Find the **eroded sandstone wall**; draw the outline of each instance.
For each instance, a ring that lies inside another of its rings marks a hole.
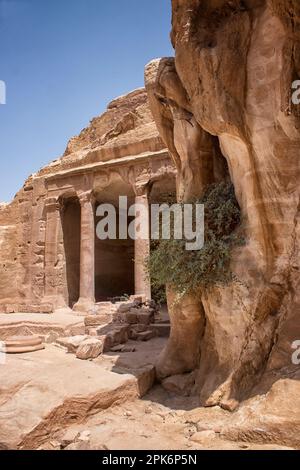
[[[206,171],[208,166],[214,168],[215,156],[213,141],[217,137],[241,208],[247,245],[235,250],[232,267],[240,282],[221,288],[199,292],[198,297],[184,302],[172,315],[173,330],[169,344],[158,365],[158,374],[163,377],[197,368],[197,384],[203,403],[210,405],[219,404],[232,410],[240,399],[245,397],[267,369],[277,373],[284,367],[290,371],[296,371],[291,361],[291,343],[300,337],[299,283],[300,131],[299,106],[292,105],[292,82],[299,77],[300,5],[298,1],[262,0],[172,0],[173,26],[171,36],[175,52],[175,64],[170,58],[152,62],[146,67],[146,84],[150,98],[151,108],[162,137],[169,149],[177,166],[180,178],[179,184],[188,193],[201,194],[204,179],[208,183],[212,173]],[[179,189],[179,198],[183,191]]]

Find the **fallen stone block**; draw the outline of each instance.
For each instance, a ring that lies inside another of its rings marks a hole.
[[[85,326],[83,322],[82,324],[76,325],[71,326],[70,329],[70,336],[75,336],[84,335],[85,333]]]
[[[137,334],[137,340],[140,341],[146,341],[150,340],[155,337],[155,333],[153,331],[149,330],[148,331],[142,332]]]
[[[98,338],[103,344],[103,353],[111,351],[110,350],[112,346],[113,348],[112,338],[108,335],[99,335],[101,336],[97,336],[97,340]]]
[[[118,331],[120,335],[121,339],[120,343],[126,343],[128,340],[128,336],[129,326],[131,325],[127,324],[121,325],[123,326],[118,327],[116,331]]]
[[[129,303],[126,303],[119,305],[117,309],[117,313],[126,313],[130,311],[130,309],[134,307],[136,305],[132,302],[127,302]]]
[[[69,353],[71,353],[75,354],[78,348],[81,343],[89,338],[87,335],[79,335],[75,336],[58,338],[56,341],[57,344],[66,348]]]
[[[109,312],[108,314],[92,315],[85,316],[84,323],[86,327],[91,327],[104,325],[111,322],[112,320],[112,316]]]
[[[144,368],[133,371],[133,373],[137,379],[138,381],[138,385],[139,395],[141,398],[145,396],[153,386],[155,382],[156,377],[155,368],[153,365],[148,365],[150,366],[145,366]]]
[[[137,317],[137,312],[135,311],[131,311],[134,309],[132,309],[127,313],[126,314],[126,321],[130,324],[136,324],[138,320]]]
[[[115,326],[108,332],[107,336],[111,338],[112,345],[124,344],[128,341],[129,333],[129,324],[119,326]]]
[[[154,314],[148,311],[139,311],[137,315],[137,323],[148,325],[154,320]]]
[[[103,342],[98,339],[94,338],[89,338],[81,343],[78,348],[76,353],[76,357],[79,359],[83,360],[94,359],[98,357],[103,351]]]

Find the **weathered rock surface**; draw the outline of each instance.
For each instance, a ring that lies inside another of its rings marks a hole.
[[[195,410],[197,399],[189,397],[174,397],[157,387],[141,400],[135,400],[107,410],[90,417],[84,423],[71,426],[69,432],[59,431],[51,440],[63,443],[73,438],[72,448],[76,450],[79,442],[76,437],[82,432],[89,431],[89,444],[91,449],[122,450],[140,449],[159,450],[206,450],[210,449],[219,450],[289,450],[292,446],[288,447],[281,443],[271,443],[263,439],[255,441],[247,440],[246,436],[240,441],[231,441],[223,435],[223,431],[229,423],[232,414],[224,411],[217,407],[213,408],[204,408]],[[251,428],[251,418],[243,426]],[[189,409],[193,411],[184,411]]]
[[[169,343],[157,366],[161,378],[199,368],[198,387],[202,402],[210,406],[218,404],[232,411],[249,394],[254,385],[259,382],[264,371],[275,371],[278,377],[296,373],[298,366],[291,364],[292,343],[300,337],[299,304],[299,238],[300,169],[299,162],[300,126],[300,108],[292,103],[292,82],[299,77],[300,4],[295,1],[266,0],[248,1],[172,0],[173,18],[172,40],[176,55],[175,60],[167,58],[150,63],[146,69],[146,84],[152,111],[162,138],[169,149],[178,170],[177,198],[186,200],[191,196],[200,195],[205,184],[230,176],[242,213],[247,244],[234,253],[232,268],[240,282],[221,288],[200,292],[197,299],[186,299],[174,309],[170,306],[172,329]],[[283,396],[283,408],[290,398]],[[300,406],[294,412],[300,416]]]
[[[136,379],[131,375],[113,373],[91,362],[83,362],[53,346],[48,346],[45,350],[27,354],[25,361],[23,356],[14,355],[8,357],[5,365],[1,365],[0,406],[0,449],[13,449],[17,448],[30,449],[39,448],[55,432],[72,423],[80,422],[88,416],[115,404],[131,400],[139,395]]]
[[[144,344],[130,342],[131,352],[122,352],[122,357],[114,353],[104,354],[91,361],[82,361],[53,345],[46,345],[46,350],[26,354],[9,356],[5,364],[1,366],[0,401],[0,449],[12,449],[16,448],[33,449],[39,448],[52,450],[70,445],[83,440],[89,430],[84,427],[74,434],[69,427],[74,425],[78,426],[91,416],[122,403],[130,403],[133,399],[144,396],[153,386],[155,379],[155,370],[154,363],[166,340],[157,338]],[[56,440],[55,435],[63,431],[62,439]],[[101,448],[100,442],[90,449]]]
[[[98,339],[94,338],[90,338],[85,340],[79,345],[79,346],[76,352],[76,357],[79,359],[83,360],[94,359],[98,357],[103,351],[103,342]]]

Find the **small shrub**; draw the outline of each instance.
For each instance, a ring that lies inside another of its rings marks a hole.
[[[204,204],[205,218],[205,243],[203,249],[196,251],[186,251],[186,240],[176,240],[171,236],[171,240],[162,240],[152,242],[151,253],[146,264],[153,288],[154,293],[158,292],[161,296],[162,286],[168,284],[179,294],[189,293],[203,287],[207,288],[216,285],[226,285],[235,278],[230,268],[232,249],[243,244],[244,240],[237,232],[241,220],[240,209],[231,183],[223,182],[208,187],[201,199],[194,202]]]

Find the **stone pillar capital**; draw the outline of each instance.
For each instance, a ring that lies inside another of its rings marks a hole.
[[[149,188],[148,181],[145,183],[141,183],[139,182],[135,184],[134,188],[135,196],[138,197],[143,197],[148,198],[149,194]]]
[[[61,205],[59,199],[56,197],[48,197],[45,201],[45,207],[47,211],[47,212],[54,211],[59,211],[61,207]]]
[[[78,194],[79,201],[81,205],[88,203],[94,204],[95,202],[95,197],[93,191],[85,191],[87,192],[82,192]]]

